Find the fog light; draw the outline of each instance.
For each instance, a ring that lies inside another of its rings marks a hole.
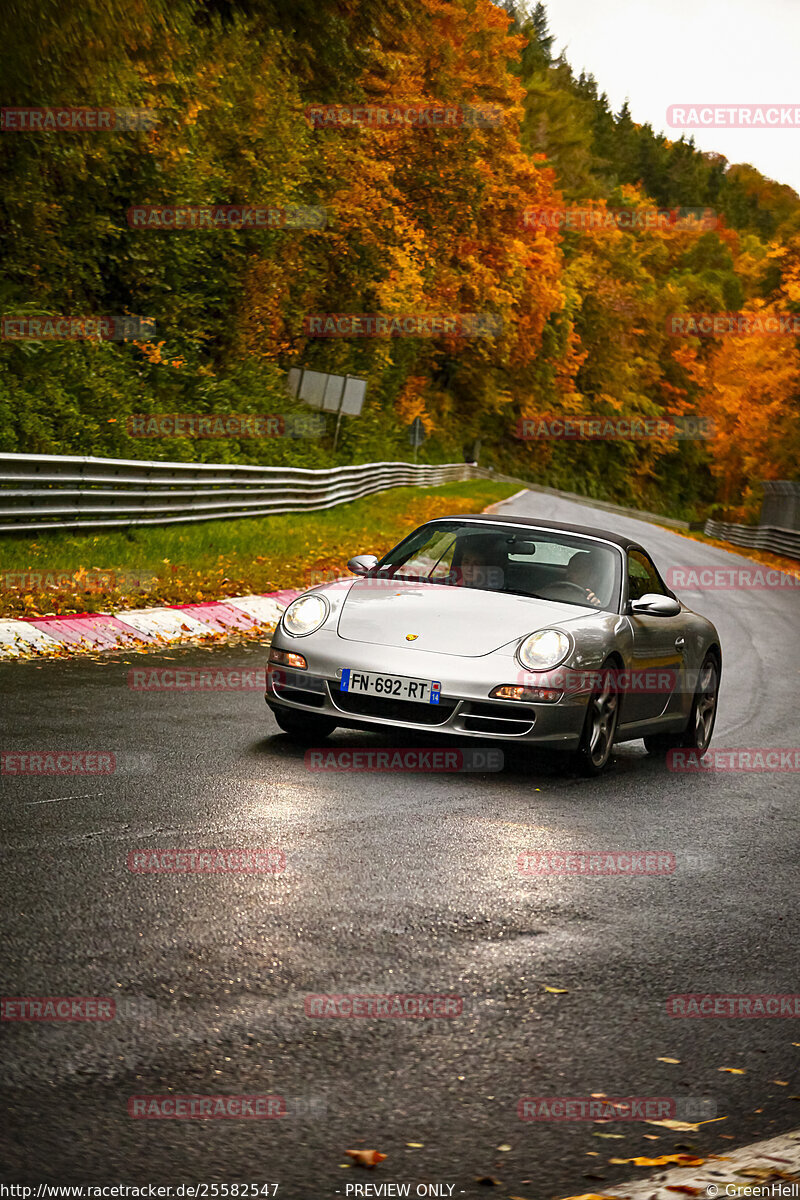
[[[303,669],[307,669],[307,662],[304,656],[298,653],[292,652],[288,652],[275,649],[270,649],[269,656],[269,663]]]
[[[490,694],[490,698],[518,701],[553,703],[558,701],[563,693],[558,689],[513,685],[503,685],[494,688]]]

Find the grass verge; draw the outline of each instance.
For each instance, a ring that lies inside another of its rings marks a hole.
[[[383,554],[420,523],[450,513],[478,512],[518,491],[520,485],[477,481],[442,485],[435,488],[397,488],[325,511],[106,532],[51,531],[33,540],[11,536],[0,539],[0,617],[21,618],[207,601],[243,594],[273,591],[285,587],[304,587],[346,573],[346,563],[356,552]]]

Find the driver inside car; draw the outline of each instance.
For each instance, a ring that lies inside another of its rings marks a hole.
[[[604,590],[601,582],[604,572],[605,561],[603,556],[591,551],[575,553],[570,559],[565,572],[564,581],[582,589],[586,594],[586,602],[593,607],[602,608],[604,603],[596,593]]]
[[[463,539],[453,555],[451,575],[454,585],[491,590],[502,590],[505,577],[504,565],[507,561],[507,557],[495,537],[487,536],[470,536]]]

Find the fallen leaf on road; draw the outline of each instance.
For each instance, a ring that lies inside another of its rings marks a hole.
[[[413,1148],[424,1148],[424,1144],[418,1143],[408,1142],[410,1143],[406,1143],[407,1146]]]
[[[772,1081],[775,1084],[781,1086],[789,1086],[788,1081],[784,1081],[778,1080],[777,1079]]]
[[[545,991],[549,993],[558,994],[567,993],[569,989],[563,988],[557,988],[543,985]]]
[[[607,1094],[603,1093],[591,1093],[591,1098],[606,1098]]]
[[[725,1073],[730,1073],[736,1075],[743,1075],[747,1072],[743,1069],[725,1067],[721,1067],[723,1068],[718,1068],[719,1071]]]
[[[607,1196],[592,1193],[590,1194],[583,1194],[579,1196],[568,1197],[564,1200],[610,1200]]]
[[[702,1189],[688,1185],[667,1185],[665,1190],[691,1196],[708,1195],[708,1194],[705,1188]]]
[[[642,1135],[644,1139],[649,1140],[660,1140],[660,1137],[657,1135],[649,1135],[646,1134]]]
[[[703,1165],[705,1159],[686,1154],[675,1154],[655,1157],[639,1156],[631,1158],[612,1158],[608,1161],[613,1164],[631,1164],[639,1166],[658,1166],[672,1164],[686,1167]]]
[[[681,1060],[669,1057],[658,1057],[657,1060],[658,1061],[670,1064],[680,1064]]]
[[[498,1146],[497,1149],[498,1151],[505,1152],[511,1151],[512,1148],[511,1145],[505,1143]]]
[[[718,1122],[727,1119],[727,1117],[721,1117],[699,1122],[688,1122],[671,1119],[655,1120],[645,1122],[654,1126],[663,1127],[678,1132],[697,1131],[701,1125]]]
[[[610,1139],[622,1139],[626,1135],[622,1135],[615,1133],[607,1133],[595,1132],[591,1135],[599,1138]]]
[[[355,1163],[360,1166],[368,1168],[373,1168],[380,1162],[385,1160],[388,1156],[373,1149],[368,1150],[346,1150],[346,1154],[354,1159]]]

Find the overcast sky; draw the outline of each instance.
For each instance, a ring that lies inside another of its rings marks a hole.
[[[554,54],[563,50],[577,75],[583,69],[593,74],[615,113],[628,97],[633,119],[677,139],[683,131],[666,126],[667,107],[674,104],[800,104],[800,0],[671,0],[666,4],[644,0],[546,0]],[[769,177],[800,190],[800,127],[763,130],[710,128],[691,131],[700,150],[721,152],[731,163],[748,162]]]

